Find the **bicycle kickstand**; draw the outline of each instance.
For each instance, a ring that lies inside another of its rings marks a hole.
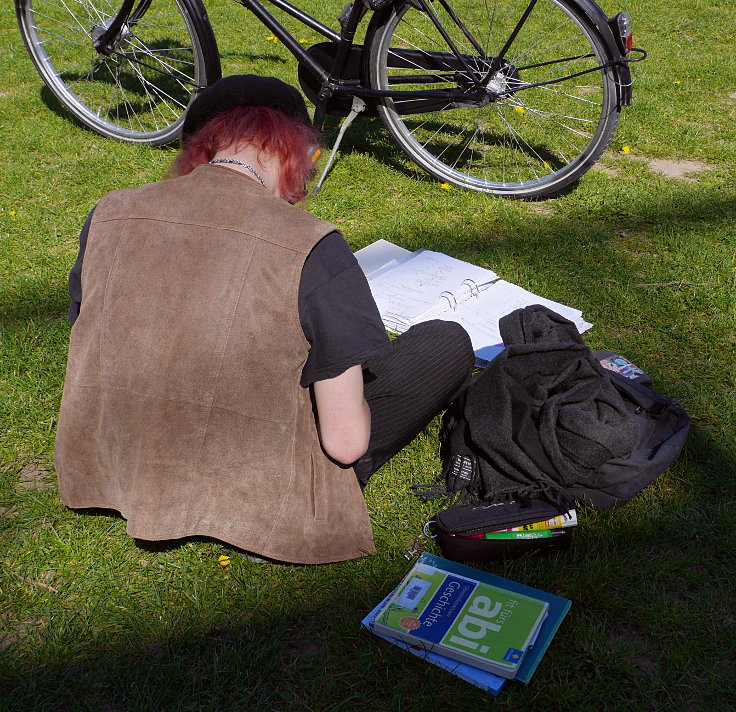
[[[326,164],[310,195],[316,195],[321,188],[332,164],[345,133],[347,129],[352,122],[366,107],[365,101],[361,98],[357,96],[353,96],[351,109],[349,113],[342,123],[336,139]]]

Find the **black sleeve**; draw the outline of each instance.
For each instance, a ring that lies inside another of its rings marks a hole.
[[[333,232],[322,239],[308,256],[303,267],[299,289],[299,312],[302,328],[311,348],[301,376],[301,385],[305,387],[316,381],[338,376],[351,366],[364,363],[367,359],[386,348],[390,343],[365,276],[345,240],[339,233]]]
[[[68,320],[73,324],[79,316],[82,294],[81,278],[82,266],[90,224],[94,209],[88,215],[80,234],[79,238],[80,246],[76,260],[70,272],[68,280],[69,284],[69,291],[71,302],[68,312]]]

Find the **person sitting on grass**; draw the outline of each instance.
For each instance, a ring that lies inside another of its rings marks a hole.
[[[183,150],[174,162],[172,178],[133,189],[112,191],[97,204],[82,230],[79,255],[70,275],[72,328],[66,377],[55,443],[55,460],[62,501],[71,508],[113,508],[127,520],[127,533],[141,540],[168,540],[205,535],[273,560],[301,563],[325,563],[355,558],[375,551],[362,489],[374,472],[414,437],[467,386],[475,359],[468,335],[457,323],[437,321],[421,324],[390,342],[364,275],[336,227],[293,205],[304,199],[313,170],[312,156],[320,142],[298,90],[274,78],[238,74],[218,81],[195,98],[183,122]]]

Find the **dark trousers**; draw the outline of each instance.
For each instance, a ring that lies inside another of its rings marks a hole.
[[[475,359],[469,336],[461,326],[453,322],[434,320],[416,325],[391,342],[390,348],[368,360],[363,366],[364,393],[371,412],[371,436],[367,453],[353,465],[359,481],[364,486],[373,473],[419,434],[437,414],[444,410],[469,384]]]

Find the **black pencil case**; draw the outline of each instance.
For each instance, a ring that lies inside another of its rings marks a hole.
[[[552,535],[541,538],[489,539],[474,536],[542,521],[564,514],[558,507],[542,500],[536,500],[523,505],[515,501],[486,505],[467,505],[451,507],[439,513],[432,523],[431,528],[437,542],[446,558],[457,561],[488,561],[516,557],[535,552],[567,550],[571,544],[573,527],[565,527],[554,530]],[[534,536],[534,532],[527,532],[530,536]]]

